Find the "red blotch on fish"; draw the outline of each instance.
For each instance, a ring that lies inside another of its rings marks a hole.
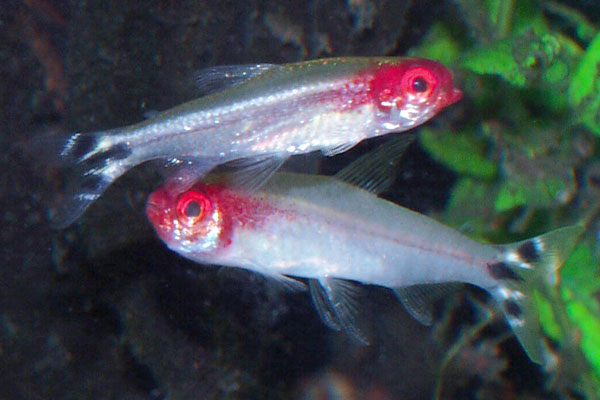
[[[209,184],[199,183],[183,193],[179,193],[167,185],[155,191],[149,198],[146,209],[147,215],[159,234],[165,241],[169,241],[170,233],[179,226],[186,226],[189,235],[188,239],[193,240],[209,233],[205,227],[211,218],[214,218],[213,211],[218,211],[218,217],[216,222],[219,226],[219,233],[218,240],[220,249],[226,247],[231,243],[233,234],[236,229],[260,229],[270,217],[293,219],[297,217],[296,211],[286,209],[282,209],[272,204],[266,197],[248,193],[242,190],[232,190],[220,184]],[[202,210],[198,215],[190,216],[185,213],[190,201],[190,194],[192,194]]]

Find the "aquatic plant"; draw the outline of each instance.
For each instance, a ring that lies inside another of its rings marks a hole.
[[[457,12],[465,24],[439,22],[433,26],[419,47],[412,49],[413,54],[437,59],[462,71],[467,98],[454,126],[434,125],[422,129],[419,136],[420,143],[433,158],[456,173],[457,179],[441,219],[469,232],[476,237],[496,242],[509,241],[530,236],[555,227],[576,223],[584,224],[588,230],[560,272],[558,282],[548,283],[547,290],[536,292],[536,302],[548,344],[548,358],[545,368],[549,375],[548,389],[564,394],[573,389],[591,399],[600,396],[600,282],[599,265],[600,165],[596,148],[600,131],[600,32],[581,12],[559,3],[550,1],[457,0]]]

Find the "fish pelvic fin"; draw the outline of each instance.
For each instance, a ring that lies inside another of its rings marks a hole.
[[[343,330],[360,345],[369,345],[369,341],[366,334],[358,328],[358,317],[360,305],[357,298],[360,294],[360,290],[358,285],[352,282],[333,278],[323,278],[321,279],[309,279],[308,285],[313,303],[322,321],[330,328],[337,331]]]
[[[487,265],[488,273],[499,282],[490,291],[506,318],[513,332],[531,360],[539,364],[544,364],[544,348],[543,339],[539,317],[539,312],[534,303],[533,296],[536,291],[542,294],[548,293],[558,282],[558,271],[576,244],[579,237],[585,229],[581,224],[557,229],[533,238],[510,244],[497,246],[503,251],[500,260]]]
[[[49,169],[52,170],[52,179],[56,179],[57,187],[50,205],[49,214],[50,222],[54,228],[61,229],[71,225],[94,201],[98,199],[111,183],[125,172],[131,165],[130,158],[132,154],[131,146],[125,142],[104,139],[115,134],[115,130],[87,133],[74,133],[66,136],[53,134],[44,135],[33,138],[28,144],[28,150]]]

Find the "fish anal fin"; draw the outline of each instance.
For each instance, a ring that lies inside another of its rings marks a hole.
[[[359,310],[359,305],[357,301],[359,290],[357,284],[339,279],[329,278],[319,279],[320,280],[309,279],[309,287],[313,303],[320,317],[327,326],[335,330],[343,330],[358,342],[363,345],[368,345],[369,342],[366,336],[357,326],[357,317]]]
[[[463,284],[459,283],[443,283],[439,284],[424,284],[414,285],[398,288],[394,288],[394,292],[401,303],[411,316],[424,325],[429,326],[433,323],[434,309],[436,302],[458,289]]]

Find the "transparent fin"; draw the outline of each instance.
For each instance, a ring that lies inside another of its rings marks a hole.
[[[330,328],[339,332],[342,328],[335,313],[332,309],[327,294],[321,286],[318,280],[314,279],[310,279],[308,282],[310,292],[313,303],[322,321]]]
[[[445,283],[441,284],[429,284],[415,285],[394,289],[394,293],[411,316],[424,325],[429,326],[433,323],[434,306],[436,302],[455,291],[463,285],[460,283]]]
[[[320,317],[327,326],[335,330],[343,330],[360,343],[367,346],[369,343],[364,333],[360,331],[357,325],[358,304],[356,298],[359,291],[357,285],[350,282],[338,279],[326,278],[321,280],[309,279],[309,288],[314,305]]]
[[[349,143],[344,143],[340,145],[328,148],[322,149],[321,152],[324,156],[332,156],[345,152],[355,146],[358,142],[347,142]]]
[[[245,65],[229,65],[208,67],[197,72],[196,87],[200,94],[206,95],[225,88],[239,85],[253,78],[262,74],[267,71],[281,67],[274,64],[247,64]]]
[[[498,281],[498,285],[490,290],[493,296],[498,303],[513,331],[531,360],[537,363],[542,363],[544,350],[538,312],[533,302],[532,297],[534,291],[547,295],[554,284],[555,285],[558,271],[575,245],[578,238],[586,228],[582,226],[577,225],[558,229],[536,237],[508,245],[497,246],[502,250],[502,259],[488,265],[488,273]]]
[[[214,168],[218,162],[210,159],[189,159],[185,160],[175,159],[170,159],[167,167],[175,166],[178,169],[166,179],[164,186],[172,193],[181,193],[187,190]]]
[[[146,110],[143,114],[144,118],[147,119],[151,119],[161,114],[161,111],[157,110]]]
[[[284,275],[276,274],[265,274],[265,276],[269,277],[286,290],[293,291],[305,291],[307,288],[306,284],[293,278]]]
[[[52,177],[63,185],[57,189],[49,211],[51,224],[56,228],[64,228],[73,223],[95,200],[99,198],[109,185],[126,171],[130,165],[128,161],[132,153],[130,146],[126,143],[114,143],[102,142],[103,138],[113,134],[119,130],[90,133],[76,133],[65,136],[61,135],[44,135],[33,138],[28,144],[28,152],[52,169]]]
[[[286,157],[278,155],[268,155],[270,156],[247,158],[233,161],[227,164],[228,167],[234,167],[234,172],[229,175],[228,182],[237,188],[241,188],[251,192],[256,190],[262,186],[281,166],[285,162]]]
[[[239,274],[243,277],[242,281],[248,280],[248,272],[250,271],[254,272],[253,277],[259,277],[266,280],[270,284],[274,284],[276,288],[291,291],[304,291],[307,289],[307,285],[303,282],[288,276],[274,273],[265,272],[258,266],[255,265],[251,268],[223,267],[219,268],[217,274],[225,276],[234,277]],[[250,264],[248,261],[246,265]]]
[[[374,194],[378,194],[388,189],[395,179],[398,172],[398,164],[406,148],[414,141],[415,135],[407,134],[403,134],[394,136],[374,150],[365,154],[338,172],[335,176],[338,180],[360,187]]]

